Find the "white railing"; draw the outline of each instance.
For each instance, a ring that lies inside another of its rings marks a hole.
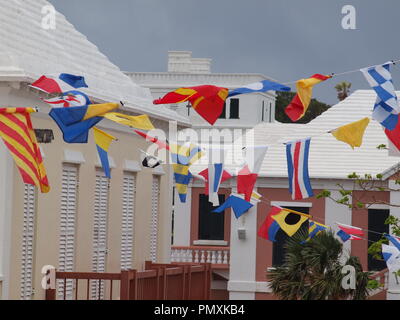
[[[228,268],[229,264],[229,247],[198,246],[173,246],[171,249],[171,263],[210,263],[215,266],[219,266]]]

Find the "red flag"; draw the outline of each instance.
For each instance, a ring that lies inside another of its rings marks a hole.
[[[213,125],[222,113],[225,101],[228,95],[228,89],[211,85],[203,85],[192,87],[180,88],[172,92],[167,93],[164,97],[153,101],[154,104],[162,104],[179,103],[189,101],[198,114],[204,119],[212,125]]]
[[[205,188],[204,192],[206,196],[207,195],[209,194],[208,183],[208,169],[206,169],[202,171],[198,174],[201,176],[205,179],[206,185],[205,183]],[[222,175],[221,182],[222,183],[232,178],[232,176],[228,171],[224,170]]]
[[[400,151],[400,121],[399,121],[398,120],[396,127],[392,130],[385,129],[385,133],[388,138],[396,148]],[[400,120],[400,117],[398,115],[399,119]]]
[[[285,108],[285,112],[290,119],[295,122],[296,121],[303,117],[308,108],[312,98],[312,92],[313,86],[332,77],[319,74],[314,74],[313,76],[307,79],[302,79],[296,82],[297,93],[290,104]]]
[[[48,93],[62,93],[62,91],[58,83],[54,80],[50,78],[44,77],[46,76],[41,76],[40,78],[30,85],[32,87],[45,92]]]

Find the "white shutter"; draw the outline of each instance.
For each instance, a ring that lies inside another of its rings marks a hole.
[[[76,224],[77,202],[78,176],[78,167],[73,165],[64,164],[62,174],[61,206],[60,219],[60,237],[59,260],[59,271],[74,272],[75,245],[75,228]],[[66,298],[71,300],[73,289],[73,280],[67,280],[66,287]],[[58,287],[58,293],[60,298],[63,298],[64,280],[59,280]]]
[[[103,172],[98,171],[96,175],[95,195],[94,212],[93,248],[93,256],[92,260],[93,272],[99,272],[101,273],[106,271],[107,239],[107,224],[108,212],[109,190],[109,179],[103,175]],[[100,293],[99,290],[99,285],[98,281],[92,281],[92,299],[102,299],[104,296],[104,281],[101,281],[100,286]]]
[[[160,180],[159,176],[153,175],[152,190],[152,205],[151,220],[150,253],[150,258],[152,262],[156,262],[157,258],[157,251],[158,229],[158,224],[159,204],[160,184]]]
[[[23,225],[22,244],[21,273],[21,299],[25,300],[29,300],[32,298],[33,290],[33,276],[34,254],[35,221],[35,213],[36,195],[35,186],[27,184],[25,184],[24,197]]]
[[[125,173],[123,179],[122,207],[122,228],[121,251],[121,270],[127,270],[132,268],[133,255],[134,235],[134,216],[136,193],[136,178],[135,174],[131,173]]]

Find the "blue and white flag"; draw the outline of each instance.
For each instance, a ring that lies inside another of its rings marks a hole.
[[[254,205],[247,201],[239,197],[234,195],[230,195],[226,201],[219,207],[213,210],[213,212],[218,213],[222,213],[225,209],[232,208],[233,211],[237,219],[245,213],[251,208],[254,206]]]
[[[389,270],[389,271],[393,272],[397,272],[400,268],[400,252],[396,247],[384,244],[382,244],[382,255],[386,263]]]
[[[208,169],[209,198],[209,202],[211,202],[214,206],[218,206],[220,205],[219,201],[218,192],[220,186],[223,173],[224,169],[224,167],[223,163],[216,163],[212,164],[209,164]]]
[[[399,251],[400,249],[400,238],[398,237],[392,236],[394,235],[385,234],[385,236]]]
[[[307,138],[300,140],[286,143],[287,165],[288,170],[289,186],[289,190],[292,195],[292,200],[298,200],[314,196],[313,193],[309,177],[308,166],[309,151],[310,147],[311,138]]]
[[[275,91],[290,91],[290,87],[274,82],[268,80],[264,80],[259,82],[254,83],[229,91],[228,97],[231,97],[236,95],[249,93],[260,92],[264,92],[272,90]]]
[[[396,126],[400,109],[394,87],[389,67],[393,62],[387,62],[387,63],[373,67],[362,69],[361,70],[371,87],[377,94],[377,98],[372,115],[372,118],[381,123],[381,125],[389,130],[393,130]]]

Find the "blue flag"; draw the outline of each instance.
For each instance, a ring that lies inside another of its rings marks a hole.
[[[264,80],[259,82],[254,83],[232,90],[229,91],[228,97],[231,97],[236,95],[249,93],[260,92],[264,92],[272,90],[275,91],[290,91],[290,87],[274,82],[268,80]]]
[[[119,104],[115,103],[108,103],[106,104],[98,104],[79,107],[59,108],[53,108],[49,114],[57,124],[62,132],[64,141],[68,143],[87,143],[88,137],[88,131],[99,122],[103,119],[103,115],[119,107]]]
[[[237,218],[238,218],[249,210],[254,205],[249,202],[239,197],[231,195],[221,206],[214,210],[213,211],[213,212],[220,213],[224,211],[224,210],[228,208],[232,208],[236,217]]]
[[[88,87],[83,76],[76,76],[71,74],[61,73],[59,77],[59,79],[63,81],[76,89],[85,87],[86,88]]]

